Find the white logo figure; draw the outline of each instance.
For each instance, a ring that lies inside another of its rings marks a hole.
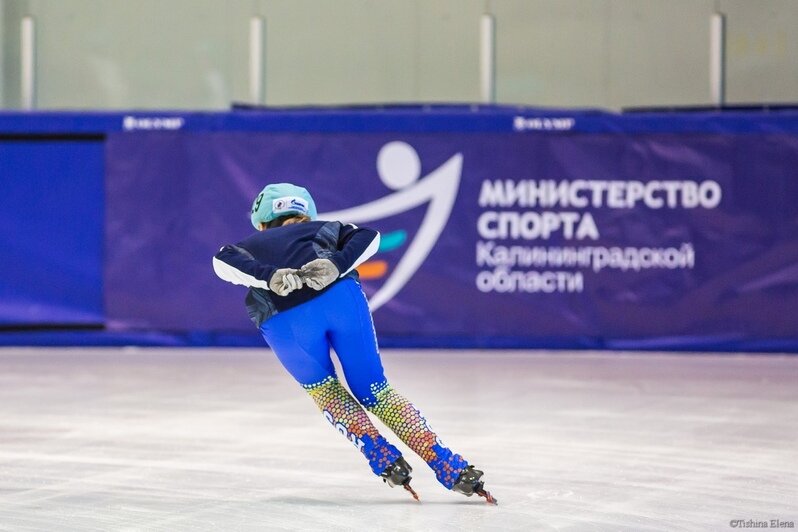
[[[392,274],[368,302],[373,312],[390,300],[410,279],[430,253],[448,220],[458,191],[462,167],[463,154],[457,153],[420,181],[421,166],[419,157],[414,148],[405,142],[395,141],[382,146],[377,158],[377,171],[382,182],[395,192],[387,196],[359,206],[318,215],[320,219],[329,219],[355,223],[365,223],[389,217],[430,202],[417,233]]]

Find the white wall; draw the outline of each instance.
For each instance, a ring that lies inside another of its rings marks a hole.
[[[2,83],[2,76],[4,72],[5,56],[6,47],[3,39],[0,39],[0,108],[4,107],[4,102],[5,98],[4,93],[4,83]],[[5,3],[1,0],[0,1],[0,33],[5,34],[4,22],[5,16]]]
[[[729,103],[798,101],[798,1],[792,0],[153,0],[1,0],[0,104],[7,108],[19,108],[19,18],[30,13],[37,18],[39,107],[48,109],[139,108],[220,109],[248,98],[247,63],[249,18],[258,14],[266,19],[266,102],[271,105],[339,104],[349,103],[478,101],[479,97],[479,17],[487,8],[497,19],[497,98],[499,103],[551,106],[620,108],[628,106],[709,104],[709,16],[717,7],[728,16],[728,65],[727,94]]]
[[[0,107],[15,107],[19,105],[19,20],[22,16],[19,8],[24,8],[24,2],[16,2],[12,3],[7,0],[0,0]]]
[[[756,2],[741,0],[720,1],[721,9],[728,14],[729,39],[728,46],[728,96],[731,101],[745,102],[754,101],[785,101],[798,102],[798,3],[794,0],[772,0]]]

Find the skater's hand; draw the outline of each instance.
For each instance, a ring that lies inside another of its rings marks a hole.
[[[335,264],[328,259],[319,258],[309,262],[303,266],[300,271],[300,275],[305,284],[316,291],[321,290],[336,280],[339,276],[339,271]]]
[[[279,296],[286,296],[291,292],[302,287],[303,283],[302,280],[298,274],[299,270],[288,268],[283,268],[275,271],[268,284],[270,289]]]

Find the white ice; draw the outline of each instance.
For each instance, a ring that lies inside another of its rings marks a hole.
[[[422,498],[419,504],[401,489],[391,489],[372,474],[357,449],[328,425],[306,394],[288,376],[267,349],[53,349],[7,348],[0,350],[0,530],[204,531],[211,530],[581,530],[731,530],[731,520],[798,522],[798,356],[476,351],[386,351],[382,358],[391,384],[420,408],[446,444],[485,471],[486,485],[500,502],[497,507],[444,490],[421,460],[384,428],[384,435],[402,450],[415,469],[413,485]]]

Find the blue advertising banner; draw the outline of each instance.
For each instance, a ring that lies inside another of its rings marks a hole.
[[[266,183],[289,181],[307,187],[315,198],[321,217],[375,228],[383,234],[380,252],[359,268],[381,340],[392,345],[679,348],[794,345],[798,338],[798,136],[790,129],[750,126],[740,131],[719,131],[717,124],[678,134],[655,127],[633,134],[624,131],[624,118],[607,119],[603,127],[579,128],[580,118],[515,116],[505,131],[312,131],[144,130],[110,132],[107,139],[105,301],[108,328],[115,330],[143,329],[256,333],[243,308],[244,289],[224,283],[213,274],[210,258],[222,245],[239,241],[253,231],[247,216],[252,199]]]

